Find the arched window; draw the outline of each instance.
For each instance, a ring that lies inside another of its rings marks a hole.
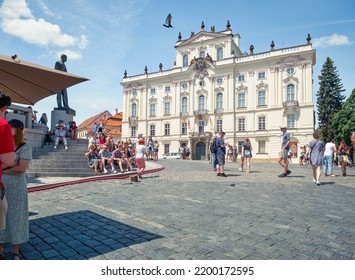
[[[181,112],[183,113],[187,113],[187,97],[183,97],[181,103]]]
[[[287,101],[290,102],[295,101],[295,91],[294,86],[293,84],[289,84],[287,87]]]
[[[222,93],[218,93],[216,99],[216,109],[218,110],[222,110],[223,108],[223,95]]]
[[[217,49],[217,61],[219,61],[223,60],[223,47],[222,49],[221,47]]]
[[[199,55],[200,58],[205,58],[205,52],[203,51],[201,51]]]
[[[198,104],[198,109],[199,111],[203,111],[205,108],[205,97],[204,95],[200,95],[199,97]]]
[[[188,55],[184,55],[183,58],[183,67],[187,67],[188,65]]]
[[[136,117],[137,115],[137,104],[135,103],[133,103],[131,107],[131,115],[132,117]]]

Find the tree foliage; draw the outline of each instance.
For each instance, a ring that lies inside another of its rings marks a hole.
[[[318,122],[320,131],[322,138],[328,141],[335,137],[335,133],[331,124],[333,117],[342,107],[345,96],[341,94],[344,90],[341,81],[337,72],[337,69],[332,60],[328,56],[325,62],[322,67],[320,76],[318,76],[320,85],[319,90],[316,95],[317,97],[317,104]]]
[[[353,89],[352,94],[348,98],[343,105],[341,110],[340,110],[334,115],[332,120],[331,127],[335,134],[335,138],[338,143],[343,140],[345,141],[347,145],[351,144],[350,138],[353,132],[355,132],[355,89]]]

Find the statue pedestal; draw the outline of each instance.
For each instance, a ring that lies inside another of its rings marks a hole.
[[[73,119],[76,113],[75,110],[74,110],[70,108],[54,108],[54,109],[51,113],[51,131],[53,131],[57,123],[58,125],[60,119],[61,120],[63,121],[65,126],[68,126],[70,121],[73,121]]]

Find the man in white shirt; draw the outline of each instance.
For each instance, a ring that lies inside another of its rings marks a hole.
[[[335,176],[332,172],[332,170],[334,154],[337,150],[336,149],[335,141],[334,139],[325,144],[324,158],[324,162],[323,169],[325,176],[329,176],[333,177]]]

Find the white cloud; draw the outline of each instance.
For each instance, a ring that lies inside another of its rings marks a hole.
[[[61,28],[56,24],[51,23],[42,18],[36,19],[28,7],[25,0],[5,0],[0,8],[1,22],[1,27],[4,32],[22,39],[28,43],[46,47],[49,46],[56,46],[61,47],[76,46],[80,48],[85,48],[88,42],[85,35],[81,35],[79,38],[62,32]]]
[[[335,33],[329,36],[326,36],[318,38],[312,40],[312,44],[314,48],[318,48],[318,47],[322,48],[331,46],[350,45],[354,43],[350,41],[350,39],[345,35],[340,35]]]
[[[51,11],[48,7],[43,1],[44,0],[38,0],[38,3],[41,8],[46,15],[49,16],[59,19],[61,19],[61,16],[59,15],[57,15]]]

